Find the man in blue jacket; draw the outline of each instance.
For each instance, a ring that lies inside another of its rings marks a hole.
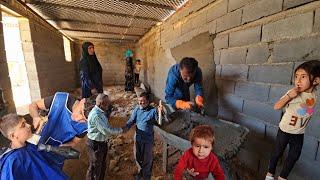
[[[175,109],[181,109],[185,110],[188,109],[192,109],[193,104],[190,100],[190,96],[189,87],[194,84],[195,93],[196,97],[195,99],[196,105],[200,108],[202,108],[204,104],[203,94],[202,79],[202,71],[198,66],[198,62],[194,58],[190,57],[183,58],[179,64],[176,64],[171,67],[168,73],[167,82],[166,80],[165,97],[166,102],[170,105]]]

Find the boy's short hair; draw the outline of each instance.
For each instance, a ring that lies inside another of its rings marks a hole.
[[[17,116],[19,115],[11,113],[6,115],[1,118],[0,119],[0,130],[3,135],[4,136],[9,139],[9,135],[10,131],[17,126],[23,117],[21,116]]]
[[[202,138],[209,141],[214,145],[215,141],[214,131],[213,130],[211,126],[207,125],[199,125],[192,129],[192,130],[190,134],[190,138],[191,144],[193,144],[196,137],[197,138]]]
[[[146,92],[142,92],[139,96],[139,99],[141,97],[145,97],[146,99],[146,100],[150,101],[150,93]]]

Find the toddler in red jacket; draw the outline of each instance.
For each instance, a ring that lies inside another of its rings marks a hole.
[[[184,153],[180,159],[178,163],[174,172],[174,180],[182,180],[184,169],[196,180],[203,180],[208,178],[209,172],[214,176],[215,180],[223,180],[225,179],[223,170],[220,165],[218,159],[212,150],[215,140],[213,129],[207,125],[200,125],[191,130],[190,139],[192,147],[186,151]]]

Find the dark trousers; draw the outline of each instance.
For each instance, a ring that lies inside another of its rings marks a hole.
[[[143,178],[143,180],[151,180],[152,171],[153,161],[153,143],[146,143],[138,141],[136,141],[135,144],[135,156],[137,163],[139,166],[139,172],[137,176],[140,177],[137,179]]]
[[[88,139],[87,142],[88,153],[89,161],[89,165],[86,176],[86,180],[103,180],[105,175],[106,167],[106,160],[107,156],[108,144],[107,142],[101,142],[95,141]]]
[[[277,163],[279,159],[283,154],[283,153],[286,148],[287,144],[289,144],[289,152],[284,162],[282,170],[280,174],[281,177],[286,179],[298,159],[299,159],[301,152],[303,146],[304,134],[291,134],[284,132],[279,129],[277,135],[275,146],[270,159],[269,169],[269,173],[274,174],[276,169]]]
[[[135,84],[138,84],[139,82],[139,74],[138,73],[134,73],[134,76]]]

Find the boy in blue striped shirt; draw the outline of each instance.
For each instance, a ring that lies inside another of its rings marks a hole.
[[[131,115],[124,128],[124,131],[126,131],[136,123],[135,144],[135,158],[139,167],[139,172],[134,178],[138,180],[142,178],[145,180],[151,180],[152,170],[153,155],[152,152],[154,139],[153,134],[153,127],[156,122],[158,115],[158,111],[161,111],[161,106],[159,106],[157,112],[157,108],[150,106],[150,98],[148,93],[144,92],[139,95],[138,100],[138,105],[133,111]]]

